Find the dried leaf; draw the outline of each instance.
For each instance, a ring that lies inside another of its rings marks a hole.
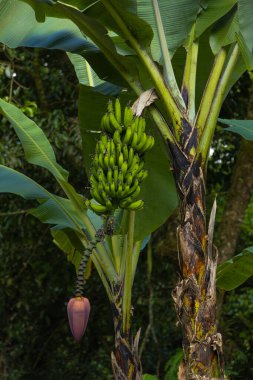
[[[157,98],[158,98],[156,94],[155,89],[150,89],[148,90],[143,92],[139,97],[134,103],[132,107],[132,109],[133,113],[137,116],[140,116],[145,108],[152,104]]]

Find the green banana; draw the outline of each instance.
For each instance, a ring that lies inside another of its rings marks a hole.
[[[129,196],[133,196],[132,195],[135,191],[139,185],[139,182],[136,178],[134,182],[134,183],[131,187],[129,192]]]
[[[100,181],[98,184],[98,192],[101,193],[103,192],[101,191],[104,191],[103,183]]]
[[[113,103],[110,99],[107,106],[108,113],[114,113],[113,104]]]
[[[90,192],[93,198],[98,202],[102,204],[104,203],[103,199],[100,195],[96,188],[91,188]]]
[[[128,196],[129,190],[130,190],[130,186],[128,185],[124,185],[124,189],[121,196],[121,199],[123,199]]]
[[[138,136],[140,136],[140,140],[137,145],[136,148],[137,151],[141,151],[141,150],[145,145],[147,140],[147,136],[145,132],[143,133],[142,133]]]
[[[128,164],[130,168],[131,166],[133,161],[134,155],[134,151],[132,147],[130,147],[129,151],[128,160]]]
[[[131,172],[128,172],[126,178],[126,184],[130,186],[131,185],[133,180],[133,176]]]
[[[114,130],[112,126],[111,125],[110,120],[109,113],[107,113],[104,115],[105,117],[103,122],[104,126],[104,131],[106,131],[108,133],[113,133]]]
[[[118,177],[118,181],[120,181],[120,183],[123,183],[124,178],[121,168],[119,171]]]
[[[114,182],[110,183],[110,190],[112,197],[115,197],[116,193],[116,187]]]
[[[128,148],[126,144],[124,144],[123,147],[123,152],[124,160],[127,161],[128,159]]]
[[[118,166],[121,170],[122,165],[124,161],[124,157],[122,152],[121,152],[118,158]]]
[[[133,119],[133,112],[131,108],[132,107],[126,106],[124,110],[124,123],[125,127],[126,127],[132,123]]]
[[[138,200],[134,202],[129,205],[128,204],[128,209],[135,211],[139,210],[143,208],[144,204],[143,200]]]
[[[119,99],[117,98],[115,102],[115,116],[118,123],[121,124],[121,105]]]
[[[105,204],[108,196],[107,195],[107,191],[102,191],[101,194],[101,196],[103,200],[104,201],[99,203]]]
[[[151,149],[152,149],[153,146],[155,141],[153,136],[147,136],[147,139],[145,145],[140,149],[140,153],[142,153],[142,154],[146,152]]]
[[[118,167],[114,167],[114,173],[113,174],[115,186],[117,189],[118,183],[118,173],[119,175]]]
[[[138,197],[140,193],[141,189],[140,186],[137,186],[136,190],[131,194],[131,197],[134,199]]]
[[[104,154],[106,150],[106,148],[102,141],[100,141],[102,140],[98,141],[97,145],[97,149],[98,153],[100,153]]]
[[[131,141],[131,146],[135,149],[137,145],[139,138],[137,133],[135,131],[133,134],[132,143]]]
[[[148,176],[148,171],[146,170],[141,170],[140,173],[138,173],[137,177],[140,183],[141,182]]]
[[[109,114],[109,118],[111,125],[115,131],[117,130],[121,130],[122,128],[118,121],[117,120],[114,114],[115,113],[110,112]]]
[[[116,193],[118,198],[120,199],[122,195],[123,191],[122,183],[123,182],[119,181],[118,182],[117,192]]]
[[[100,167],[104,170],[105,168],[103,157],[103,155],[101,152],[98,157]]]
[[[111,155],[109,158],[109,164],[112,169],[114,168],[115,164],[115,155]]]
[[[109,164],[109,155],[107,152],[106,155],[105,153],[103,157],[104,165],[104,169],[106,170],[108,168]]]
[[[120,207],[123,208],[128,208],[128,207],[133,201],[132,197],[129,197],[128,195],[128,197],[120,201]]]
[[[139,196],[141,190],[140,183],[147,177],[148,173],[144,168],[144,161],[143,156],[145,152],[152,148],[154,144],[154,138],[145,134],[146,123],[143,117],[134,116],[132,109],[128,106],[122,109],[118,98],[113,102],[109,101],[105,115],[101,119],[101,126],[102,132],[96,145],[92,166],[92,173],[90,177],[91,188],[90,192],[96,203],[88,201],[85,204],[98,214],[105,214],[118,207],[134,210],[137,210],[143,207],[144,201],[135,199]]]
[[[110,168],[107,173],[107,178],[109,186],[112,182],[112,169]]]
[[[124,177],[127,171],[128,167],[128,165],[126,161],[124,161],[121,167],[121,169],[123,176]]]
[[[108,141],[105,147],[106,147],[105,151],[104,152],[105,155],[107,153],[110,157],[111,151],[111,146],[110,141]]]
[[[113,140],[115,144],[121,144],[121,139],[120,132],[117,130],[116,130],[113,135]]]
[[[134,157],[133,157],[131,165],[129,167],[129,171],[133,171],[136,167],[139,167],[139,164],[140,160],[138,154],[134,154]]]
[[[123,143],[126,144],[128,144],[132,138],[132,129],[129,125],[126,130],[125,135],[123,139]]]
[[[144,118],[142,117],[141,116],[139,122],[139,126],[138,133],[140,130],[140,133],[144,133],[145,132],[146,122]]]
[[[92,164],[93,164],[93,171],[96,172],[97,171],[99,166],[98,156],[96,153],[95,156],[94,156]]]
[[[103,214],[107,212],[107,206],[105,206],[103,205],[90,202],[89,201],[89,206],[95,213],[99,214]]]
[[[113,140],[111,138],[110,143],[110,151],[112,155],[113,153],[113,151],[114,153],[116,149],[115,148],[115,144]]]
[[[116,157],[118,158],[121,152],[121,145],[122,144],[118,143],[116,145]]]
[[[133,132],[137,133],[138,129],[139,122],[139,118],[137,117],[136,116],[131,126]]]
[[[108,199],[107,198],[106,205],[106,206],[108,210],[112,210],[113,208],[113,206],[110,200]]]
[[[108,143],[108,141],[111,141],[107,138],[109,137],[104,133],[102,133],[100,137],[100,141],[104,144],[105,147]]]

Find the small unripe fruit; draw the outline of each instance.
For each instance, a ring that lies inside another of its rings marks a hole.
[[[89,317],[90,311],[90,303],[88,299],[84,297],[80,296],[76,296],[78,297],[71,298],[69,302],[68,301],[67,309],[70,328],[73,336],[76,341],[80,341],[85,332]]]

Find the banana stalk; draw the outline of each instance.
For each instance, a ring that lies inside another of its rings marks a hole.
[[[217,331],[216,320],[216,288],[215,284],[217,261],[217,253],[212,244],[212,239],[214,219],[214,211],[210,220],[209,232],[207,231],[205,209],[205,180],[201,160],[195,160],[188,152],[195,149],[197,141],[190,144],[186,142],[182,151],[175,147],[171,147],[173,157],[174,173],[180,199],[181,221],[177,231],[178,239],[179,261],[182,278],[172,293],[178,318],[183,330],[183,343],[185,358],[180,369],[186,379],[223,379],[222,338]]]

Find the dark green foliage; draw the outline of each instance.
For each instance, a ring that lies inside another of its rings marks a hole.
[[[10,215],[34,206],[33,202],[28,203],[17,197],[1,195],[0,214],[0,378],[4,380],[82,380],[112,380],[110,354],[113,347],[113,329],[110,309],[102,286],[94,269],[84,293],[91,300],[91,315],[85,336],[80,345],[74,342],[69,331],[66,309],[67,301],[73,294],[75,282],[75,269],[52,242],[48,227],[23,213]],[[28,116],[32,113],[55,147],[57,158],[71,173],[71,181],[82,194],[87,194],[87,184],[81,151],[81,141],[77,124],[77,88],[74,72],[63,53],[22,50],[6,50],[0,54],[5,72],[1,78],[0,87],[1,97],[9,94],[12,86],[12,100],[24,108]],[[155,334],[149,334],[142,354],[144,372],[158,375],[161,380],[169,369],[169,362],[181,346],[180,328],[176,326],[176,317],[170,294],[176,282],[178,267],[176,255],[168,249],[168,257],[159,256],[159,245],[153,256],[153,270],[150,282],[148,278],[146,252],[141,253],[134,290],[134,331],[142,325],[142,339],[150,321],[149,306],[151,296],[153,300],[153,327]],[[245,286],[227,294],[221,324],[225,339],[227,370],[233,380],[251,380],[253,374],[251,354],[253,345],[252,339],[253,299],[251,278]],[[219,193],[218,224],[222,216],[224,196],[229,187],[230,174],[238,144],[238,137],[220,131],[214,143],[214,151],[209,172],[210,194],[208,205],[212,203],[214,193]],[[7,123],[1,121],[0,132],[0,162],[30,174],[30,166],[24,163],[22,150],[12,129],[7,127]],[[234,88],[234,93],[225,106],[222,117],[244,118],[244,114],[239,108],[246,108],[241,86]],[[238,248],[239,252],[245,247],[252,245],[252,203],[246,215]],[[33,168],[33,178],[51,191],[61,192],[57,189],[50,188],[51,179],[42,168]],[[14,66],[17,76],[13,82],[7,75]],[[247,88],[248,80],[243,79],[243,88]],[[160,241],[165,237],[160,231]],[[217,159],[222,155],[221,162]]]

